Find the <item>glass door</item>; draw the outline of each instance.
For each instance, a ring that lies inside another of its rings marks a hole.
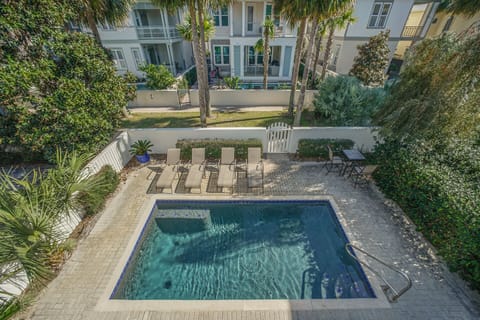
[[[247,10],[247,30],[248,32],[252,32],[253,30],[253,26],[254,10],[254,6],[252,5],[248,5]]]

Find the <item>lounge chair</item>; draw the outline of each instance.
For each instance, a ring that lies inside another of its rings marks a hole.
[[[364,166],[354,166],[350,175],[354,181],[354,187],[361,183],[368,183],[368,181],[370,181],[375,170],[377,169],[378,165],[368,165]]]
[[[224,188],[230,188],[233,194],[233,188],[234,180],[236,172],[235,167],[236,169],[236,164],[234,155],[235,151],[234,148],[221,148],[221,158],[219,164],[219,173],[218,177],[217,186],[222,188],[222,193]]]
[[[192,159],[191,163],[185,183],[185,187],[191,190],[193,188],[197,188],[201,191],[201,185],[202,179],[204,175],[205,169],[205,148],[192,148]]]
[[[157,191],[160,187],[162,190],[166,188],[170,188],[172,193],[174,194],[173,183],[175,176],[178,172],[178,166],[180,162],[180,149],[172,148],[167,150],[167,158],[162,172],[156,183],[156,189]]]
[[[262,188],[262,193],[264,189],[264,168],[263,163],[261,157],[261,148],[248,148],[247,165],[247,184],[248,188]]]
[[[344,163],[341,157],[335,156],[330,146],[328,145],[327,144],[329,158],[322,168],[325,167],[327,170],[326,175],[332,171],[337,170],[338,170],[339,174],[343,173]]]

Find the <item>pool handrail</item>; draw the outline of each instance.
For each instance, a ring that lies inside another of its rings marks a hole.
[[[345,248],[348,254],[359,263],[366,267],[384,283],[385,283],[385,286],[381,286],[387,298],[391,303],[395,302],[405,293],[412,287],[412,281],[408,275],[405,272],[398,268],[379,259],[366,251],[351,243],[346,243]],[[354,254],[352,249],[359,251],[367,256],[383,265],[397,273],[407,280],[407,284],[398,291],[381,275],[365,262],[361,260]],[[393,294],[391,297],[388,293],[389,289]]]

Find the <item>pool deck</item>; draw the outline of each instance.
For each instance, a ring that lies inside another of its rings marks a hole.
[[[223,199],[247,197],[250,193],[242,185],[244,180],[240,178],[238,187],[233,195],[205,192],[212,191],[211,179],[204,179],[203,195],[192,195],[182,192],[182,175],[176,188],[177,194],[156,194],[151,187],[156,176],[149,165],[129,171],[127,177],[100,215],[89,235],[83,239],[56,279],[52,281],[22,319],[83,319],[108,320],[135,319],[142,320],[165,319],[171,320],[190,319],[268,319],[461,319],[478,319],[480,315],[480,299],[478,294],[471,292],[455,274],[450,273],[404,215],[373,186],[354,188],[352,182],[333,173],[326,176],[319,163],[302,163],[266,160],[265,165],[265,194],[260,196],[265,198],[298,196],[304,198],[332,197],[338,208],[340,220],[352,242],[378,257],[401,268],[413,279],[413,288],[393,304],[385,303],[376,307],[350,306],[340,300],[332,301],[338,305],[332,308],[312,303],[307,307],[283,301],[273,307],[235,302],[223,311],[208,307],[208,302],[193,302],[199,305],[185,310],[175,300],[164,304],[165,308],[158,309],[155,301],[148,301],[140,306],[128,306],[128,301],[120,308],[108,309],[106,298],[118,278],[117,274],[134,240],[133,236],[155,199],[196,199],[204,197]],[[397,287],[402,285],[401,279],[380,267],[381,272]],[[373,278],[371,273],[367,272],[373,286],[378,286],[378,281]],[[213,171],[208,177],[214,177]]]

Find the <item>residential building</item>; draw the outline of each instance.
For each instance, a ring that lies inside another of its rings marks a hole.
[[[104,47],[109,49],[117,67],[119,73],[130,71],[142,78],[143,74],[138,68],[143,64],[162,64],[168,67],[174,75],[183,71],[195,63],[194,62],[191,44],[182,39],[176,28],[177,24],[183,21],[184,12],[181,10],[176,10],[173,14],[164,9],[160,9],[152,4],[148,1],[139,0],[133,7],[127,19],[121,27],[114,27],[107,25],[98,25],[101,40]]]
[[[332,49],[332,54],[329,61],[329,69],[341,74],[348,74],[353,64],[355,56],[358,54],[357,46],[368,42],[369,38],[383,31],[390,30],[390,36],[388,44],[390,51],[390,59],[395,63],[402,60],[406,51],[414,42],[424,38],[434,17],[438,4],[438,0],[357,0],[354,9],[354,16],[357,21],[349,25],[344,29],[335,31]]]
[[[270,41],[271,51],[269,62],[269,81],[283,81],[291,79],[292,68],[296,41],[296,28],[290,28],[284,19],[280,15],[272,2],[256,0],[240,0],[217,10],[212,10],[212,14],[216,27],[215,33],[210,42],[210,50],[212,54],[211,67],[219,71],[221,76],[238,76],[244,81],[261,81],[263,77],[263,53],[256,52],[254,47],[257,41],[262,37],[263,25],[266,18],[272,19],[275,25],[275,37]]]

